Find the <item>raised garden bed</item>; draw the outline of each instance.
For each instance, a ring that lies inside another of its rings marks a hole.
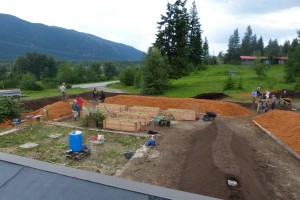
[[[159,115],[160,111],[160,108],[156,107],[152,107],[140,106],[131,106],[133,107],[129,107],[128,110],[128,111],[133,112],[146,113],[150,114],[151,118],[153,118],[158,115]]]
[[[103,121],[103,128],[105,129],[109,129],[123,131],[136,132],[140,132],[141,130],[141,122],[136,120],[130,120],[115,118],[108,118]]]
[[[174,117],[176,119],[174,120],[183,121],[196,121],[197,117],[196,112],[193,110],[182,109],[178,109],[170,108],[163,112],[166,115],[170,115]]]
[[[147,126],[151,121],[151,115],[147,113],[139,112],[134,112],[125,111],[118,113],[117,116],[119,118],[130,120],[135,120],[140,121],[142,126]]]

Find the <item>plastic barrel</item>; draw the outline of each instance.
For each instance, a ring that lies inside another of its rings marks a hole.
[[[70,149],[74,152],[78,152],[82,150],[82,132],[80,131],[74,131],[70,133],[69,134],[69,141]]]

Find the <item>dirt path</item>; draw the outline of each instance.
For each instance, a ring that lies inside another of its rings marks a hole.
[[[142,158],[136,158],[130,161],[132,165],[120,175],[124,178],[157,185],[224,199],[300,199],[300,162],[293,157],[280,146],[251,123],[251,117],[245,117],[243,118],[218,118],[213,123],[201,122],[180,122],[170,128],[154,126],[148,128],[158,132],[161,137],[157,140],[159,145],[152,149]],[[228,179],[232,179],[238,181],[239,187],[230,187],[226,184]]]

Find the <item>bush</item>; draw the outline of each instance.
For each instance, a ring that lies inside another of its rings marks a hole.
[[[50,78],[46,78],[42,80],[42,85],[43,83],[44,88],[49,89],[53,89],[58,87],[58,83],[56,79]]]
[[[20,84],[20,88],[24,90],[34,90],[38,91],[43,89],[42,86],[38,85],[36,81],[36,77],[31,73],[24,73],[26,74],[22,75]]]
[[[11,120],[15,118],[19,118],[21,115],[21,105],[19,101],[17,100],[12,99],[9,97],[4,97],[0,98],[0,123],[4,122],[6,120]]]
[[[120,82],[126,86],[133,86],[134,84],[135,72],[135,68],[133,67],[126,67],[121,70],[119,78],[120,78]]]
[[[97,127],[99,128],[103,128],[103,121],[105,118],[105,116],[103,112],[99,110],[89,110],[89,115],[84,117],[81,117],[79,120],[80,126],[85,127],[89,126],[88,125],[88,122],[90,118],[91,118],[97,121]]]
[[[300,91],[300,78],[296,79],[296,81],[295,88],[293,88],[297,91]]]
[[[235,89],[235,84],[233,78],[232,80],[232,76],[229,76],[224,85],[223,89],[226,90],[231,90]]]

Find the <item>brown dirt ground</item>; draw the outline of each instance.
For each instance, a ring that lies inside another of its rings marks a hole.
[[[251,116],[239,118],[229,118],[219,117],[213,122],[180,122],[169,127],[150,126],[148,129],[159,132],[158,145],[141,158],[135,158],[130,161],[130,167],[124,169],[120,176],[123,178],[180,190],[214,197],[224,199],[299,199],[300,195],[300,162],[293,157],[280,146],[254,125],[251,123]],[[229,178],[239,181],[239,186],[235,188],[227,186],[226,181]]]
[[[231,116],[237,112],[229,110],[239,108],[235,106],[231,107],[231,104],[226,104],[226,112],[219,116],[212,122],[205,122],[201,121],[191,122],[179,122],[176,124],[172,124],[170,128],[151,125],[146,129],[158,132],[157,146],[153,148],[142,157],[133,159],[129,161],[130,167],[124,168],[119,176],[123,178],[156,185],[223,199],[300,199],[300,161],[289,154],[286,150],[253,124],[252,118],[258,115],[248,110],[238,117],[224,117]],[[226,183],[228,179],[233,179],[239,182],[239,187],[229,187]],[[191,103],[185,102],[185,106],[191,106]],[[204,102],[200,108],[204,110]]]

